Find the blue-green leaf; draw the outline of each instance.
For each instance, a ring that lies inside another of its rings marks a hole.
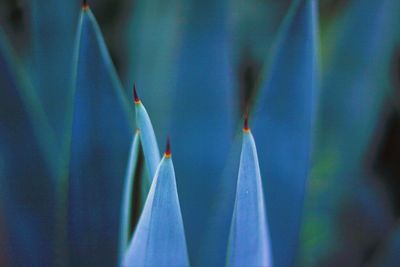
[[[69,218],[68,227],[71,266],[114,266],[118,262],[117,258],[119,230],[119,223],[123,182],[129,151],[129,145],[131,138],[131,126],[132,118],[129,112],[127,99],[124,95],[96,21],[93,15],[89,9],[84,9],[81,16],[79,27],[78,54],[76,71],[76,85],[74,97],[74,110],[72,130],[69,190]]]
[[[293,264],[297,248],[303,208],[303,201],[310,165],[311,144],[315,91],[317,75],[316,66],[316,25],[317,21],[315,0],[300,0],[294,2],[283,25],[276,47],[274,56],[267,78],[262,84],[257,106],[254,113],[254,124],[253,133],[258,142],[258,150],[260,157],[260,164],[266,195],[270,226],[273,255],[276,266],[288,267]]]
[[[15,55],[2,32],[0,31],[0,164],[0,200],[2,208],[0,215],[6,226],[7,241],[0,246],[6,249],[12,266],[51,266],[55,244],[54,222],[55,200],[54,190],[59,156],[53,150],[56,146],[54,134],[49,125],[42,106],[37,95]]]
[[[229,25],[229,1],[224,0],[220,1],[209,0],[205,1],[191,0],[183,3],[183,26],[177,63],[176,85],[171,96],[173,102],[170,128],[171,135],[174,140],[179,140],[175,147],[175,167],[179,174],[178,181],[181,186],[182,212],[186,225],[189,251],[193,259],[193,264],[201,266],[211,266],[209,255],[215,252],[208,249],[209,240],[204,240],[206,228],[206,222],[211,212],[210,206],[212,206],[216,195],[216,188],[215,184],[221,177],[234,136],[234,115],[234,103],[235,95],[232,66],[229,58],[231,47]],[[223,252],[217,255],[219,262],[223,264],[225,257],[225,247]],[[203,243],[206,250],[199,249]],[[207,140],[206,145],[199,140]],[[192,150],[196,153],[187,153]]]
[[[69,133],[68,128],[68,118],[71,112],[71,108],[70,98],[73,85],[72,82],[72,71],[75,31],[79,13],[79,1],[50,1],[34,0],[30,1],[32,8],[32,14],[29,18],[32,31],[32,48],[30,52],[31,62],[30,61],[31,78],[36,90],[42,102],[50,123],[56,135],[60,151],[61,145],[65,145],[66,138]]]
[[[181,0],[170,0],[167,2],[163,0],[136,0],[130,14],[126,29],[123,33],[125,43],[128,48],[123,54],[128,62],[125,75],[125,82],[132,84],[133,78],[139,87],[144,89],[140,91],[140,96],[148,111],[151,115],[151,119],[154,125],[157,125],[155,131],[156,137],[165,136],[169,133],[168,126],[170,122],[171,115],[172,101],[168,101],[171,97],[175,86],[173,76],[175,69],[174,65],[177,52],[179,51],[179,39],[180,29],[184,25],[181,21],[182,9],[182,5]]]
[[[139,130],[141,138],[141,142],[150,179],[154,177],[157,167],[160,161],[160,154],[152,124],[148,114],[145,108],[139,99],[136,92],[136,88],[134,88],[135,101],[136,119],[136,123]]]
[[[172,266],[189,266],[189,263],[186,244],[184,229],[180,207],[177,191],[174,168],[170,154],[166,152],[158,167],[155,175],[142,213],[131,242],[125,256],[123,263],[123,267],[146,266],[157,266],[161,267]]]
[[[272,267],[272,257],[270,247],[268,225],[266,219],[266,215],[261,178],[256,147],[254,139],[248,128],[243,131],[243,140],[235,202],[231,226],[229,242],[227,260],[227,266],[261,266]]]

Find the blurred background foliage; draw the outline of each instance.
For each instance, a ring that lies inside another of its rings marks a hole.
[[[130,94],[133,81],[137,83],[141,97],[152,119],[159,145],[164,144],[164,137],[170,133],[177,152],[174,156],[178,188],[191,260],[194,266],[204,266],[204,250],[200,241],[206,230],[209,216],[212,212],[218,179],[224,171],[235,133],[243,113],[255,95],[259,83],[268,67],[279,28],[292,1],[286,0],[188,0],[96,0],[89,3],[98,21],[112,59],[126,93]],[[387,266],[400,261],[399,215],[400,211],[400,60],[400,2],[393,0],[322,0],[318,2],[319,20],[319,58],[320,74],[311,173],[306,194],[300,245],[296,259],[297,266]],[[73,79],[73,59],[80,6],[79,1],[0,0],[0,26],[14,50],[25,75],[30,79],[28,89],[36,91],[54,134],[54,144],[47,144],[50,155],[63,154],[68,150],[68,126],[71,109],[69,100]],[[37,176],[47,186],[65,183],[65,168],[55,166],[54,169],[39,168]],[[6,266],[7,257],[14,257],[4,245],[0,248],[0,266]],[[1,227],[5,222],[0,219],[0,239],[8,233]],[[32,190],[27,184],[15,185],[25,192]],[[1,105],[13,96],[1,93]],[[30,143],[22,146],[35,152],[38,148]],[[52,195],[49,188],[43,185],[41,194]],[[51,165],[64,166],[65,158]],[[8,123],[12,125],[19,119],[13,116]],[[57,177],[56,181],[46,181],[47,176]],[[22,232],[20,238],[33,241]],[[46,225],[36,221],[40,229]],[[0,212],[5,204],[0,202]]]

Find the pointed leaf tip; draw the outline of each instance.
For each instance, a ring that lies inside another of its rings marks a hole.
[[[242,146],[236,192],[234,208],[232,216],[227,255],[227,267],[250,266],[273,266],[270,246],[269,233],[266,211],[264,205],[264,199],[256,145],[253,137],[250,133],[242,136]]]
[[[134,83],[133,91],[134,99],[135,104],[141,103],[140,102],[140,100],[137,93],[136,87],[136,83]]]
[[[122,262],[122,267],[143,266],[172,266],[189,267],[189,262],[184,227],[179,201],[173,164],[171,160],[167,160],[163,158],[158,165],[156,173],[154,176],[150,190],[148,194],[138,222],[131,240]]]
[[[171,156],[171,150],[170,139],[171,138],[167,137],[166,148],[165,152],[165,156],[166,158],[170,158]]]
[[[87,1],[88,0],[83,0],[82,3],[82,9],[85,11],[89,9],[89,5]]]
[[[244,121],[243,130],[244,132],[248,132],[250,131],[248,121],[248,112],[246,112],[244,117]]]

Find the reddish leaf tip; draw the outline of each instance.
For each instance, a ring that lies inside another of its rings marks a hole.
[[[87,1],[88,0],[83,0],[82,4],[82,8],[85,12],[86,11],[89,9],[89,5]]]
[[[136,87],[136,83],[134,83],[133,91],[134,99],[135,104],[141,103],[140,102],[140,100],[137,93]]]
[[[243,131],[245,132],[249,132],[250,130],[248,120],[248,112],[246,112],[244,118],[244,122]]]
[[[165,156],[166,158],[170,158],[171,156],[171,150],[170,139],[168,136],[167,139],[165,152]]]

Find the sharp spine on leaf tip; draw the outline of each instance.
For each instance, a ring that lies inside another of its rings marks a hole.
[[[166,149],[164,154],[165,158],[169,158],[171,157],[171,153],[170,138],[168,137],[167,136]]]
[[[134,98],[134,102],[135,104],[139,104],[141,102],[138,96],[136,88],[136,84],[134,82],[133,92]]]
[[[83,0],[82,5],[82,7],[83,11],[87,11],[89,9],[89,5],[87,1],[88,0]]]
[[[243,132],[248,133],[250,130],[248,122],[248,114],[247,111],[244,117],[244,119]]]

